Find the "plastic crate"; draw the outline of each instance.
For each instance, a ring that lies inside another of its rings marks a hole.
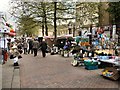
[[[94,70],[98,69],[98,65],[94,65],[96,66],[85,66],[85,69],[90,70]]]
[[[88,61],[84,61],[84,65],[89,66],[94,66],[98,65],[98,62]]]
[[[116,68],[112,67],[106,67],[102,72],[102,73],[106,71],[107,70],[109,71],[107,72],[112,72],[114,73],[110,76],[107,76],[102,74],[103,76],[109,78],[113,80],[118,80],[120,76],[119,73]]]

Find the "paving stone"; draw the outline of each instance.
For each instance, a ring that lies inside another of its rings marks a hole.
[[[39,53],[37,57],[34,57],[34,56],[30,54],[28,55],[24,55],[22,59],[20,61],[20,72],[21,84],[21,88],[34,88],[32,87],[41,88],[118,88],[118,81],[113,81],[106,79],[101,76],[100,77],[102,69],[94,70],[87,70],[83,67],[72,67],[70,63],[73,58],[72,57],[66,58],[62,57],[59,55],[49,55],[48,53],[47,57],[43,58],[41,55],[41,53]]]

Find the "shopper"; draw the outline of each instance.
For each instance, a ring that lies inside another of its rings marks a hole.
[[[42,41],[40,45],[41,46],[42,56],[45,57],[46,57],[46,55],[47,43],[44,41]]]
[[[32,55],[33,53],[33,40],[31,39],[29,39],[28,42],[29,46],[28,53],[29,55],[30,51]]]
[[[38,48],[39,47],[39,43],[36,38],[35,40],[34,38],[33,45],[34,57],[37,56]]]
[[[23,45],[24,50],[24,54],[27,54],[27,51],[28,45],[26,41],[27,40],[24,40]]]

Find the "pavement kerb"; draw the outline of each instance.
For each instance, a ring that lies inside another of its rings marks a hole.
[[[13,66],[13,61],[12,60],[8,60],[3,66],[2,64],[2,86],[3,90],[5,88],[20,88],[20,77],[19,70],[19,66],[15,67],[17,66]]]
[[[10,88],[20,88],[20,76],[19,69],[20,67],[19,66],[15,66],[14,69],[14,70],[13,74],[14,72],[13,76],[12,87]]]

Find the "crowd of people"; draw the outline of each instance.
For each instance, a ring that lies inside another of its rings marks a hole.
[[[41,50],[43,58],[44,57],[46,57],[46,54],[47,44],[44,39],[40,42],[40,41],[37,40],[39,39],[33,38],[35,39],[31,38],[26,39],[28,38],[17,38],[19,39],[15,38],[14,42],[12,41],[11,43],[11,39],[8,39],[7,47],[8,45],[7,50],[7,52],[10,59],[13,59],[14,63],[14,66],[18,66],[18,59],[22,58],[22,55],[20,54],[26,54],[24,55],[33,54],[33,55],[35,58],[38,54],[38,50]],[[4,50],[3,51],[4,53]]]

